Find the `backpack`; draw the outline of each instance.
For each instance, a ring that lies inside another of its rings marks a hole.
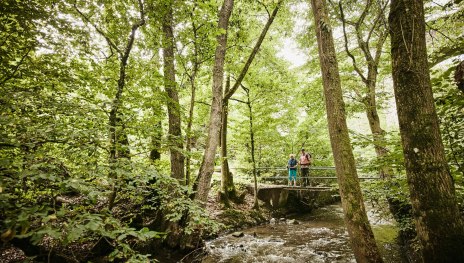
[[[311,163],[311,155],[307,153],[306,152],[303,160],[301,156],[300,157],[300,164],[306,165],[310,165]]]

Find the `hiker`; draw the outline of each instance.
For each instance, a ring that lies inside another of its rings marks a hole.
[[[292,185],[292,179],[293,181],[293,186],[296,186],[297,172],[297,167],[298,163],[296,159],[294,154],[290,154],[290,159],[288,160],[287,167],[289,174],[289,179],[288,184],[289,186]]]
[[[311,164],[312,160],[311,159],[311,154],[307,153],[305,153],[305,149],[301,149],[301,154],[299,160],[300,169],[301,173],[301,176],[303,180],[303,186],[307,186],[310,185],[309,174],[309,168]]]

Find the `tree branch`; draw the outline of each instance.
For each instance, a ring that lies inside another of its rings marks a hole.
[[[9,80],[14,77],[14,76],[19,69],[26,57],[27,57],[29,53],[32,49],[32,47],[30,47],[27,51],[21,58],[21,59],[18,64],[17,64],[13,70],[13,72],[5,77],[1,82],[0,86],[2,86]]]
[[[239,99],[234,98],[230,98],[229,100],[235,101],[246,104],[248,103]]]
[[[429,22],[428,24],[426,21],[425,25],[426,23],[426,26],[433,30],[444,37],[445,38],[454,43],[456,41],[454,40],[444,33],[437,29],[431,26]]]
[[[449,58],[464,54],[464,38],[460,38],[462,39],[458,41],[460,42],[453,43],[450,45],[443,46],[436,51],[433,52],[429,57],[429,68],[431,68]]]
[[[380,24],[379,23],[379,28],[383,26],[383,30],[380,30],[380,33],[376,47],[376,52],[374,56],[374,62],[377,66],[379,63],[383,47],[384,44],[388,36],[388,28],[385,16],[385,11],[388,6],[388,1],[386,1],[383,6],[379,6],[380,10],[379,13],[380,20],[384,23]]]
[[[76,2],[73,5],[75,9],[85,21],[89,23],[100,35],[104,37],[110,48],[110,49],[114,49],[121,55],[122,55],[121,52],[115,43],[107,36],[105,32],[96,25],[90,21],[89,17],[88,17],[78,9]]]
[[[364,83],[368,82],[367,81],[367,78],[364,76],[362,72],[357,65],[356,59],[349,49],[348,45],[348,41],[346,29],[346,20],[344,14],[343,7],[341,1],[339,2],[340,18],[342,25],[344,40],[345,51],[346,51],[348,56],[351,58],[354,69],[361,78]]]
[[[284,0],[279,0],[279,1],[274,9],[261,33],[261,34],[245,64],[239,76],[234,84],[234,85],[224,96],[223,100],[227,100],[231,98],[240,85],[245,76],[261,45],[270,27],[273,22],[276,15],[283,1]]]
[[[126,46],[123,54],[121,59],[121,63],[125,66],[126,66],[128,58],[134,42],[135,38],[135,34],[138,28],[144,25],[145,23],[145,17],[144,8],[142,0],[138,0],[140,17],[140,20],[136,23],[132,25],[131,31],[128,42]]]

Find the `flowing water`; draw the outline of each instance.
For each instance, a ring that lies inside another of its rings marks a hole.
[[[289,220],[279,220],[274,224],[259,226],[243,230],[244,236],[236,237],[229,235],[223,236],[206,243],[206,248],[208,255],[203,259],[202,263],[219,262],[280,262],[352,262],[356,262],[348,241],[348,234],[344,225],[341,205],[332,205],[316,210],[310,214],[293,217],[300,224],[289,224]],[[371,223],[385,262],[405,262],[401,257],[399,246],[394,242],[397,232],[393,224],[387,221],[375,220],[372,213],[369,213]]]

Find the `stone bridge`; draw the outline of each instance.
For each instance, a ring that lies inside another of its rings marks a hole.
[[[328,204],[330,204],[339,201],[338,189],[327,187],[318,186],[316,187],[305,187],[295,186],[295,187],[283,185],[270,185],[258,184],[258,199],[265,203],[270,208],[273,210],[278,210],[282,213],[303,212],[308,212],[315,208]],[[248,185],[248,189],[252,192],[255,185]]]

